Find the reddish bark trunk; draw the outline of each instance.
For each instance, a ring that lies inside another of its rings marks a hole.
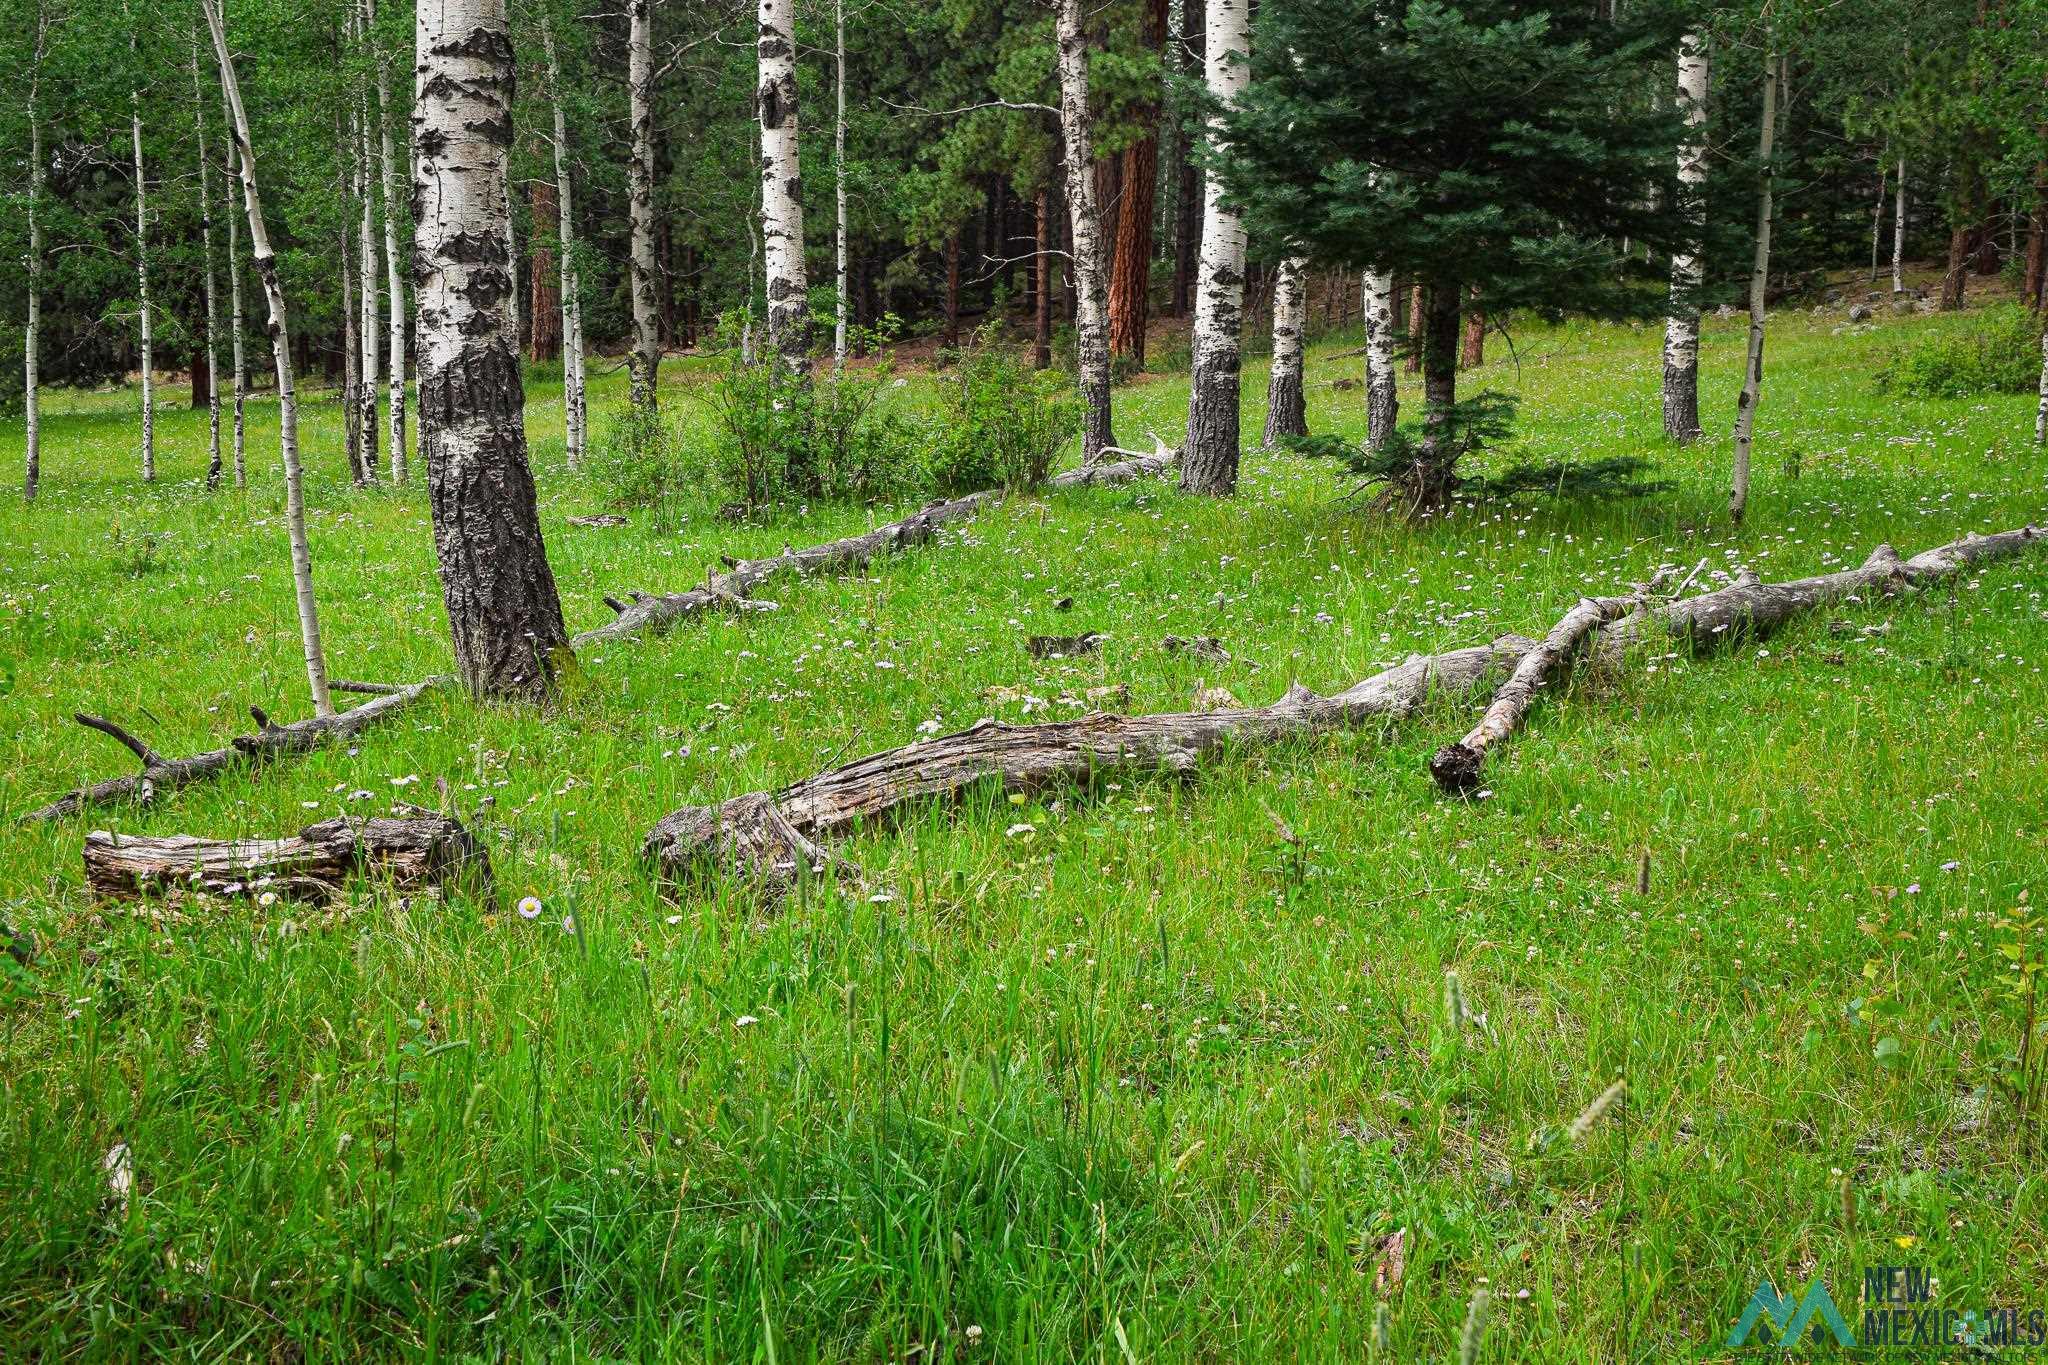
[[[1051,338],[1052,330],[1050,277],[1052,257],[1050,187],[1040,186],[1036,198],[1036,238],[1037,250],[1034,263],[1035,330],[1034,368],[1042,370],[1051,366]]]
[[[560,281],[556,252],[559,218],[557,191],[552,181],[536,180],[529,190],[533,227],[529,256],[529,357],[536,362],[550,362],[560,358],[562,341]]]

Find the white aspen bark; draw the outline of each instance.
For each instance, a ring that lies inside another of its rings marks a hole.
[[[1058,0],[1056,26],[1060,105],[1072,253],[1072,282],[1075,293],[1078,380],[1085,407],[1082,453],[1083,463],[1093,465],[1105,447],[1114,446],[1106,278],[1099,207],[1096,203],[1083,0]]]
[[[1773,180],[1779,84],[1782,77],[1783,59],[1773,46],[1767,59],[1759,148],[1759,202],[1754,259],[1749,294],[1749,329],[1745,368],[1734,433],[1734,463],[1729,504],[1730,521],[1739,526],[1744,518],[1748,496],[1755,412],[1760,395],[1765,334],[1765,308],[1773,217]]]
[[[1276,447],[1283,437],[1308,435],[1305,409],[1303,335],[1305,316],[1304,275],[1307,263],[1303,257],[1291,256],[1281,262],[1275,282],[1273,301],[1273,344],[1267,408],[1262,443],[1268,449]]]
[[[585,444],[587,414],[578,273],[574,261],[574,229],[572,180],[568,168],[566,115],[562,99],[560,66],[549,20],[542,15],[542,37],[547,66],[553,118],[553,156],[557,191],[559,288],[562,323],[565,440],[567,461],[572,470],[580,464]]]
[[[1705,133],[1709,87],[1709,55],[1703,36],[1690,32],[1681,38],[1678,57],[1678,99],[1687,132],[1677,152],[1677,177],[1681,208],[1692,231],[1684,248],[1673,256],[1664,351],[1663,392],[1664,428],[1669,438],[1682,444],[1697,439],[1701,429],[1698,408],[1698,362],[1700,331],[1700,307],[1697,294],[1705,276],[1699,243],[1703,222],[1702,188],[1707,172]]]
[[[1398,417],[1397,376],[1395,370],[1393,277],[1388,271],[1366,271],[1362,282],[1366,335],[1366,395],[1369,445],[1376,450],[1384,445],[1394,430]]]
[[[810,330],[800,172],[798,91],[796,81],[792,0],[760,0],[758,10],[757,54],[758,74],[757,108],[761,133],[760,172],[765,263],[767,343],[793,374],[807,374]]]
[[[515,261],[505,246],[511,203],[509,180],[515,60],[505,0],[430,0],[417,6],[413,186],[416,227],[414,261],[419,327],[420,433],[440,580],[459,674],[472,693],[536,699],[552,691],[556,669],[572,659],[556,586],[545,552],[525,434],[519,343],[508,304],[519,288]]]
[[[209,461],[205,486],[210,490],[218,488],[222,475],[221,420],[220,389],[217,370],[219,314],[212,231],[214,201],[208,157],[204,92],[200,69],[197,34],[193,35],[191,66],[195,97],[195,127],[200,188],[200,207],[205,317],[205,353],[208,382],[207,397],[209,417]]]
[[[356,177],[360,202],[357,249],[361,312],[359,328],[361,355],[356,417],[363,460],[368,477],[374,481],[378,465],[378,390],[381,378],[380,271],[375,200],[378,177],[372,166],[368,85],[359,83],[354,95]],[[374,13],[370,0],[360,0],[358,28],[359,40],[369,42]]]
[[[1892,262],[1892,293],[1896,295],[1904,292],[1903,257],[1908,211],[1908,198],[1906,186],[1906,160],[1902,156],[1897,163],[1896,182],[1896,208]]]
[[[2042,369],[2039,384],[2035,437],[2037,445],[2048,445],[2048,331],[2044,331],[2042,339]]]
[[[1223,185],[1213,176],[1205,176],[1203,225],[1194,332],[1191,394],[1181,470],[1182,489],[1212,495],[1229,495],[1236,487],[1239,458],[1241,332],[1246,236],[1240,215],[1225,205]],[[1248,83],[1248,0],[1206,0],[1205,83],[1211,98],[1227,107],[1235,104]],[[1220,125],[1212,123],[1205,135],[1213,141],[1220,137]]]
[[[389,331],[388,386],[390,473],[393,485],[403,485],[408,477],[406,372],[408,343],[407,307],[399,245],[398,220],[397,163],[391,129],[388,55],[380,48],[377,55],[376,88],[380,151],[380,178],[383,200],[383,245],[387,276]]]
[[[628,358],[632,409],[651,414],[657,406],[658,369],[661,357],[655,291],[653,199],[654,162],[652,94],[653,77],[651,0],[629,0],[628,80],[631,148],[629,167],[630,219],[629,290],[632,305],[633,343]]]
[[[843,368],[848,349],[849,279],[849,231],[845,157],[846,105],[846,51],[843,0],[834,0],[836,79],[836,112],[834,134],[836,225],[835,252],[836,266],[834,356],[835,369]]]
[[[332,716],[335,712],[329,688],[313,586],[310,548],[307,536],[297,430],[297,412],[287,306],[275,259],[266,231],[248,122],[222,22],[219,0],[200,0],[211,34],[236,144],[236,167],[240,177],[255,269],[262,283],[269,308],[269,331],[279,392],[280,452],[286,486],[286,515],[297,610],[310,691],[317,716]]]
[[[135,192],[135,240],[138,289],[142,427],[141,442],[142,479],[151,483],[155,476],[153,365],[153,322],[150,295],[147,200],[139,90],[131,90],[131,127]],[[136,46],[131,32],[131,54]]]
[[[1883,227],[1887,202],[1888,176],[1885,164],[1881,159],[1878,164],[1879,182],[1873,208],[1872,245],[1868,283],[1874,285],[1879,277]]]
[[[225,167],[231,183],[227,191],[230,201],[227,217],[232,377],[232,460],[236,489],[246,489],[247,481],[245,428],[246,368],[242,283],[240,263],[240,216],[232,209],[233,184],[239,183],[240,175],[232,117],[227,118]]]
[[[27,113],[30,131],[30,158],[27,215],[28,254],[26,263],[27,293],[24,337],[24,501],[33,501],[37,494],[40,476],[39,348],[43,252],[39,211],[44,178],[43,144],[39,102],[40,80],[48,33],[48,7],[39,5],[33,62],[28,90]]]

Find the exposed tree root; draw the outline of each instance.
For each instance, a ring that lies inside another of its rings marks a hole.
[[[1287,736],[1408,716],[1431,695],[1462,693],[1503,670],[1512,672],[1547,645],[1509,634],[1487,645],[1414,658],[1327,697],[1296,684],[1272,706],[1140,716],[1096,715],[1025,727],[991,723],[877,753],[770,792],[751,792],[715,805],[684,807],[661,819],[644,839],[643,852],[669,880],[682,881],[710,870],[757,884],[770,901],[784,895],[804,869],[858,877],[824,842],[922,799],[951,797],[992,778],[1011,790],[1031,790],[1058,782],[1085,782],[1106,771],[1187,772],[1222,745],[1269,743]],[[1634,608],[1598,637],[1598,656],[1619,664],[1630,644],[1676,635],[1703,649],[1738,635],[1753,639],[1798,614],[1857,594],[1928,585],[1972,567],[2041,544],[2043,532],[2026,528],[1987,536],[1972,535],[1905,560],[1883,545],[1859,568],[1776,585],[1746,577],[1727,589],[1655,607],[1622,597],[1589,608],[1591,621],[1568,619],[1551,633],[1561,655],[1601,621]]]
[[[226,841],[179,835],[143,838],[98,831],[86,835],[83,854],[87,885],[95,896],[110,900],[195,890],[211,895],[255,897],[267,891],[294,899],[321,900],[338,893],[351,875],[360,871],[383,878],[402,890],[462,883],[487,892],[491,878],[488,852],[459,822],[415,807],[404,807],[398,816],[363,819],[336,818],[305,827],[295,835],[279,839]]]
[[[60,819],[94,806],[124,802],[145,807],[166,791],[219,775],[244,762],[258,763],[284,755],[302,753],[349,738],[451,680],[444,675],[412,684],[401,685],[332,681],[332,690],[372,695],[373,699],[345,712],[277,725],[258,707],[249,708],[258,730],[235,738],[227,746],[186,757],[166,758],[116,723],[84,712],[73,717],[79,724],[111,736],[133,752],[142,765],[142,772],[85,786],[21,817],[23,823]]]

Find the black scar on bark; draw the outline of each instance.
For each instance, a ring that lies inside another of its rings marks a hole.
[[[509,112],[494,118],[468,122],[464,125],[468,130],[483,137],[499,146],[510,147],[514,139],[514,126]]]
[[[416,150],[420,158],[426,160],[437,160],[445,153],[448,143],[447,137],[441,130],[428,128],[417,131],[415,135]],[[418,205],[416,201],[415,206],[415,221],[418,221]]]
[[[764,129],[777,130],[784,126],[785,112],[779,86],[776,82],[768,82],[761,87],[759,99],[761,123]]]
[[[503,265],[508,259],[503,240],[495,234],[476,234],[465,231],[456,234],[445,243],[443,253],[447,260],[466,265]]]
[[[785,192],[792,201],[801,202],[801,182],[800,177],[790,176],[784,183]]]
[[[430,47],[430,55],[445,57],[468,57],[489,61],[509,63],[514,60],[514,50],[508,33],[479,26],[460,39]]]

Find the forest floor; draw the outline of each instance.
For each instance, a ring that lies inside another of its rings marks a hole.
[[[244,707],[305,714],[270,405],[253,405],[248,493],[203,491],[204,414],[164,410],[156,487],[138,484],[132,393],[51,404],[41,501],[0,500],[0,910],[42,947],[0,979],[0,1357],[910,1359],[1098,1360],[1363,1358],[1382,1303],[1392,1360],[1451,1358],[1475,1287],[1494,1296],[1482,1360],[1660,1360],[1713,1353],[1762,1279],[1796,1295],[1818,1275],[1857,1329],[1866,1267],[1924,1267],[1939,1309],[2048,1308],[2048,1184],[1998,1082],[2021,1036],[1999,924],[2048,890],[2048,555],[2003,562],[1937,593],[1821,611],[1766,641],[1572,685],[1493,761],[1488,800],[1441,799],[1424,760],[1470,722],[1462,702],[1379,732],[1330,734],[1228,756],[1187,780],[1133,780],[1011,804],[988,793],[848,846],[896,898],[818,896],[765,917],[729,888],[664,899],[635,851],[665,811],[783,782],[939,726],[1079,715],[1088,689],[1128,684],[1130,710],[1180,710],[1204,683],[1261,704],[1297,681],[1328,691],[1407,655],[1547,628],[1580,593],[1620,591],[1666,561],[1789,577],[2048,517],[2028,396],[1919,402],[1881,393],[1873,378],[1893,346],[1968,318],[1907,318],[1844,334],[1842,308],[1773,316],[1750,525],[1731,536],[1723,512],[1742,320],[1709,321],[1703,370],[1708,439],[1680,451],[1660,438],[1657,328],[1529,328],[1476,378],[1523,395],[1521,444],[1538,458],[1645,454],[1676,487],[1649,499],[1486,506],[1413,528],[1367,516],[1330,465],[1250,453],[1235,501],[1184,498],[1167,482],[1018,499],[861,577],[771,584],[780,612],[701,618],[664,638],[595,650],[549,712],[432,697],[344,749],[45,827],[11,817],[130,759],[67,718],[81,708],[124,719],[167,754],[212,746],[245,726]],[[85,830],[265,835],[400,798],[434,806],[440,782],[490,837],[500,903],[396,901],[366,885],[335,907],[94,907],[79,879]],[[423,485],[357,492],[344,479],[336,406],[319,401],[306,418],[315,571],[335,674],[400,682],[449,668]],[[815,542],[889,514],[840,506],[753,527],[715,521],[711,502],[607,530],[566,525],[604,499],[563,467],[558,385],[528,389],[544,526],[572,630],[608,620],[601,594],[695,584],[716,557]],[[1362,428],[1355,335],[1320,341],[1308,366],[1312,425]],[[1187,379],[1175,375],[1121,393],[1118,434],[1178,433]],[[1093,657],[1034,660],[1024,635],[1106,631]],[[1161,651],[1163,634],[1219,636],[1236,658],[1223,666]],[[1577,1141],[1559,1132],[1618,1076],[1629,1095]],[[104,1157],[129,1147],[133,1196],[113,1198]],[[1261,430],[1264,370],[1247,366],[1245,432]],[[598,427],[624,403],[621,374],[594,395]],[[20,423],[0,431],[0,468],[19,468]],[[1477,1019],[1447,1020],[1447,971]]]

